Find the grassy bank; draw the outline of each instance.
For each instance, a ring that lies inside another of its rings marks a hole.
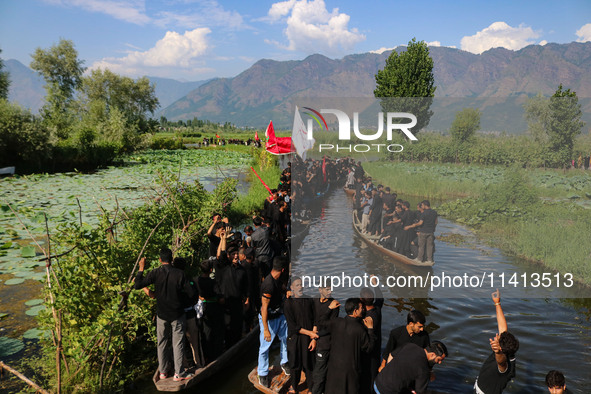
[[[591,244],[588,239],[591,232],[591,171],[527,170],[522,169],[451,165],[380,162],[371,162],[364,166],[376,182],[389,186],[398,193],[450,200],[436,208],[440,214],[450,219],[473,227],[481,238],[511,254],[533,261],[539,262],[552,269],[564,273],[570,272],[576,280],[591,286]]]
[[[250,187],[248,193],[239,197],[232,205],[232,212],[235,218],[242,219],[259,211],[263,206],[264,201],[269,194],[267,190],[254,173],[250,171],[248,179],[250,182]],[[277,163],[277,158],[264,150],[261,150],[253,154],[253,167],[264,182],[272,189],[276,188],[279,182],[281,171]]]

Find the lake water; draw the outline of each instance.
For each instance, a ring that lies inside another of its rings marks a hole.
[[[589,393],[591,385],[591,300],[577,298],[581,289],[575,286],[550,293],[543,289],[519,288],[501,290],[502,303],[510,331],[520,340],[520,349],[517,355],[517,376],[504,392],[521,394],[547,392],[544,383],[545,374],[552,369],[559,369],[566,375],[568,390],[573,393]],[[424,291],[413,298],[401,296],[386,287],[383,291],[385,298],[382,329],[384,347],[390,329],[405,324],[408,311],[412,308],[420,310],[427,316],[427,328],[432,340],[442,340],[447,346],[450,354],[443,364],[434,368],[437,379],[429,387],[439,392],[456,393],[470,393],[482,363],[490,353],[489,339],[497,332],[495,308],[489,294],[495,289],[471,295],[466,290],[451,298],[449,293],[434,294]],[[292,262],[294,274],[318,275],[349,274],[375,274],[382,278],[395,274],[421,273],[419,269],[402,266],[388,258],[369,249],[355,233],[351,223],[352,201],[340,190],[334,190],[327,198],[319,202],[318,212],[300,249]],[[436,236],[452,233],[463,235],[464,242],[459,246],[436,240],[435,266],[429,271],[431,275],[439,275],[443,272],[471,272],[476,270],[507,274],[544,272],[540,266],[505,256],[499,251],[482,244],[470,230],[440,218]],[[222,379],[215,379],[191,391],[195,393],[257,393],[246,377],[256,365],[256,348],[251,355],[240,359],[224,373]],[[343,304],[349,292],[345,289],[335,289],[334,294]],[[141,391],[156,392],[147,382]]]
[[[318,212],[299,251],[294,256],[293,269],[296,274],[319,275],[337,275],[343,272],[352,275],[375,274],[382,278],[392,275],[440,275],[445,272],[458,274],[464,272],[488,272],[514,274],[544,272],[543,267],[505,256],[499,251],[480,242],[469,229],[441,219],[435,235],[460,234],[463,240],[460,246],[436,240],[435,266],[427,271],[400,265],[368,248],[354,232],[351,222],[352,201],[340,190],[334,190],[328,197],[318,202]],[[521,345],[517,357],[517,376],[507,389],[507,393],[540,393],[545,391],[544,376],[550,369],[558,369],[565,373],[570,393],[588,393],[591,386],[591,303],[589,299],[576,298],[586,289],[575,287],[555,290],[516,287],[502,290],[502,302],[510,330],[520,341]],[[421,289],[408,296],[385,286],[382,290],[386,301],[383,310],[382,341],[384,345],[390,329],[405,324],[408,311],[412,308],[420,309],[427,317],[427,328],[432,338],[446,342],[450,355],[442,365],[435,367],[436,381],[431,384],[431,388],[441,392],[456,393],[470,393],[481,364],[491,351],[487,340],[496,332],[495,308],[490,298],[490,289],[474,292],[463,290],[453,293]],[[247,375],[256,365],[256,348],[249,353],[240,359],[224,373],[221,379],[214,379],[195,389],[194,393],[258,393],[248,381]],[[24,314],[24,299],[15,300],[9,289],[27,289],[16,286],[6,286],[2,283],[0,287],[0,312],[10,304],[16,305],[14,314],[0,322],[5,330],[2,335],[19,336],[33,320]],[[136,384],[137,392],[156,392],[152,383],[148,380]],[[352,290],[335,289],[334,295],[343,302]],[[34,186],[42,191],[57,187],[55,182]],[[23,198],[27,198],[28,190],[13,190]],[[90,178],[79,177],[73,184],[90,182]],[[215,174],[210,174],[204,182],[215,181]],[[14,276],[0,275],[1,281]],[[27,279],[26,284],[35,283]]]

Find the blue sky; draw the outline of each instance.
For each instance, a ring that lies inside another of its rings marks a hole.
[[[383,50],[405,44],[414,37],[434,45],[454,47],[476,53],[498,46],[517,50],[527,45],[554,42],[591,41],[591,0],[544,1],[476,1],[430,0],[426,1],[350,0],[291,0],[278,2],[254,0],[214,1],[210,0],[0,0],[0,46],[2,59],[16,59],[29,66],[30,56],[37,47],[47,48],[64,38],[72,41],[88,68],[103,67],[124,75],[135,77],[146,75],[194,81],[217,77],[233,77],[263,58],[281,60],[302,59],[313,53],[321,53],[332,58],[340,58],[349,54]]]

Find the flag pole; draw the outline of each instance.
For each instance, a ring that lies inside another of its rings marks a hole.
[[[252,166],[251,165],[251,170],[253,171],[260,181],[268,191],[270,193],[268,194],[273,194],[271,190],[268,186],[261,178],[257,172],[256,172]]]

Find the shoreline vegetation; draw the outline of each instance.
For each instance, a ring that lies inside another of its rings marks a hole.
[[[382,161],[364,163],[364,167],[374,179],[374,183],[381,183],[389,186],[398,193],[447,201],[435,208],[442,216],[473,228],[480,238],[510,254],[529,261],[540,263],[558,272],[571,272],[577,281],[591,287],[591,245],[588,241],[591,233],[591,171],[580,169],[566,171],[550,169],[526,169],[516,166],[510,167]]]
[[[152,310],[150,300],[142,293],[129,290],[140,255],[153,259],[162,245],[171,245],[175,254],[187,257],[195,271],[205,255],[208,243],[205,235],[211,220],[211,212],[219,212],[237,223],[250,217],[252,213],[261,208],[268,193],[253,173],[249,176],[250,186],[247,193],[239,196],[236,189],[237,180],[232,178],[223,179],[212,192],[207,192],[199,182],[181,182],[176,171],[154,170],[159,187],[154,187],[151,198],[145,198],[145,203],[132,209],[117,205],[115,209],[104,209],[100,221],[89,224],[79,216],[58,225],[57,229],[48,232],[46,240],[38,240],[39,247],[46,256],[61,256],[51,258],[47,271],[52,286],[45,282],[43,292],[45,306],[38,314],[41,357],[21,361],[17,367],[33,380],[45,387],[60,387],[62,392],[86,391],[111,392],[127,387],[154,367],[153,346],[145,344],[155,340],[155,329],[151,323]],[[232,145],[205,149],[220,157],[231,152],[234,158],[237,152],[250,155],[252,161],[243,167],[249,171],[251,164],[267,184],[273,186],[278,183],[280,172],[276,158],[262,149]],[[138,153],[136,158],[141,162],[166,159],[167,155],[156,152]],[[178,157],[176,167],[181,167],[183,159]],[[194,151],[200,157],[207,152]]]

